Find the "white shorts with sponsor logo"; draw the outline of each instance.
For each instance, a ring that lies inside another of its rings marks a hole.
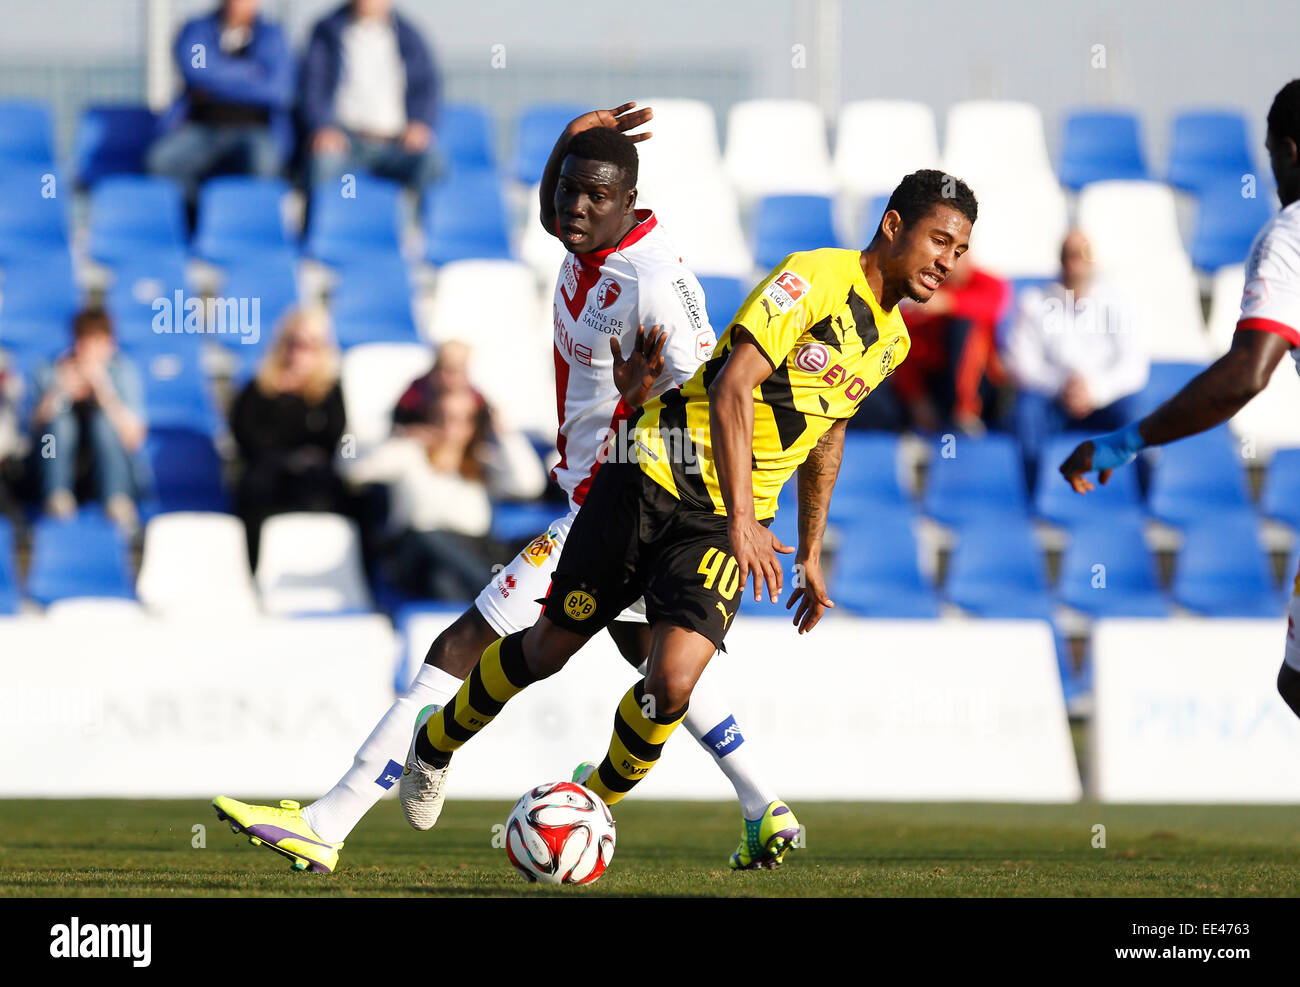
[[[546,596],[566,538],[576,515],[576,509],[551,523],[546,531],[533,540],[504,568],[495,573],[493,579],[480,593],[475,601],[475,606],[497,633],[504,636],[529,628],[535,624],[542,611],[540,600]],[[644,599],[639,599],[618,616],[617,620],[647,623]]]

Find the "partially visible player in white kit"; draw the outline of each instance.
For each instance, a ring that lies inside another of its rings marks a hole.
[[[223,796],[213,801],[219,815],[255,842],[290,858],[298,869],[332,872],[344,841],[363,816],[403,775],[414,723],[425,707],[446,705],[487,646],[499,638],[532,626],[538,619],[562,545],[618,425],[651,398],[686,381],[712,353],[716,337],[706,317],[703,290],[652,211],[636,208],[638,159],[634,143],[651,135],[623,133],[651,120],[651,110],[628,103],[612,110],[588,112],[569,123],[554,147],[541,181],[541,221],[548,232],[560,239],[570,254],[560,270],[553,304],[559,462],[552,475],[569,496],[569,512],[551,524],[481,591],[474,604],[436,639],[409,690],[394,703],[359,750],[350,769],[328,793],[304,809],[286,800],[279,808],[246,804]],[[788,831],[798,820],[760,777],[736,720],[706,674],[693,692],[685,724],[733,784],[744,815],[744,834],[729,864],[737,870],[779,865],[782,853],[767,852],[768,830]],[[644,604],[639,601],[607,628],[624,658],[637,668],[650,652]],[[404,782],[402,805],[410,825],[425,831],[435,822]]]
[[[1282,358],[1290,351],[1300,373],[1300,81],[1290,81],[1276,95],[1268,114],[1266,144],[1282,208],[1258,233],[1248,255],[1240,316],[1230,351],[1146,418],[1121,430],[1080,444],[1060,467],[1062,472],[1077,492],[1085,493],[1094,488],[1085,473],[1098,469],[1100,482],[1105,483],[1113,469],[1131,462],[1143,448],[1166,443],[1210,429],[1228,420],[1266,386]],[[1278,677],[1278,691],[1296,715],[1300,714],[1300,579],[1298,572],[1288,611],[1288,627],[1284,661]]]

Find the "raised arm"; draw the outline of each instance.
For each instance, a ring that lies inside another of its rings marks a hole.
[[[577,117],[565,127],[553,148],[542,175],[539,191],[541,225],[549,235],[556,236],[554,199],[562,163],[572,138],[583,131],[599,127],[608,127],[624,132],[646,123],[653,118],[652,110],[648,107],[636,110],[636,102],[628,102],[610,110],[594,110]],[[651,132],[627,135],[634,142],[640,142],[652,136]]]

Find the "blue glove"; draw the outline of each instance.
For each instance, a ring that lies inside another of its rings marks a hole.
[[[1098,471],[1108,470],[1131,463],[1146,445],[1139,433],[1138,422],[1124,428],[1098,437],[1092,440],[1094,444],[1092,467]]]

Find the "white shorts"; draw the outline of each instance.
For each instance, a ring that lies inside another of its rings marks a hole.
[[[542,611],[541,600],[546,596],[566,538],[576,515],[576,509],[551,523],[546,531],[533,540],[504,568],[496,572],[493,579],[480,593],[475,601],[475,606],[497,633],[504,636],[529,628],[535,624]],[[618,616],[616,620],[647,623],[644,599],[638,599]]]

